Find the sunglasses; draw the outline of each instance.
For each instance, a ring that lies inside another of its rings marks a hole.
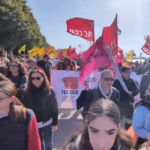
[[[105,81],[114,81],[114,79],[112,78],[104,78]]]
[[[31,77],[31,80],[40,80],[42,78],[40,77]]]
[[[9,65],[9,67],[18,68],[18,66],[16,65]]]

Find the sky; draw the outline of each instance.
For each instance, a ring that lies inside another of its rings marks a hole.
[[[141,53],[141,48],[144,44],[144,35],[150,35],[150,21],[149,17],[150,13],[150,0],[27,0],[27,3],[30,8],[40,27],[41,33],[45,36],[48,43],[56,48],[68,48],[71,44],[71,46],[76,48],[78,52],[83,51],[89,49],[90,43],[80,37],[74,36],[66,32],[67,28],[66,24],[66,20],[72,18],[77,17],[94,20],[95,26],[95,39],[101,36],[103,27],[110,26],[114,19],[117,12],[118,18],[118,28],[123,32],[118,37],[118,46],[123,49],[124,53],[128,52],[133,49],[137,57]],[[79,48],[80,43],[82,46],[82,48]],[[143,56],[147,56],[144,53]]]

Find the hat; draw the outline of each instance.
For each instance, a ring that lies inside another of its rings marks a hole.
[[[28,61],[35,62],[36,64],[36,59],[32,57],[30,57],[29,56]]]
[[[44,54],[43,58],[49,58],[51,57],[47,54]]]

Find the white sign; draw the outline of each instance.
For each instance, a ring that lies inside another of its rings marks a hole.
[[[84,87],[81,87],[79,79],[79,72],[75,71],[68,71],[56,70],[52,70],[51,73],[51,85],[53,88],[56,94],[57,99],[59,107],[62,108],[76,108],[76,101],[77,99],[80,95],[81,91],[85,89],[86,88],[84,84]],[[85,83],[89,85],[90,89],[97,88],[100,81],[101,76],[101,72],[97,71],[92,72],[92,73],[85,77],[84,82]],[[134,74],[131,74],[131,78],[135,81],[136,85],[139,87],[141,80],[142,76]],[[134,98],[138,99],[140,98],[139,96],[141,95],[138,95]]]

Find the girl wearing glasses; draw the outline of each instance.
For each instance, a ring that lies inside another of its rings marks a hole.
[[[57,102],[55,94],[52,88],[50,88],[48,79],[43,70],[36,69],[32,71],[31,71],[29,75],[28,83],[27,88],[23,97],[22,101],[25,106],[33,110],[36,116],[37,121],[38,123],[39,133],[42,145],[42,150],[51,150],[52,148],[52,134],[57,128],[58,113]]]
[[[33,149],[37,150],[41,150],[41,145],[39,136],[38,131],[36,119],[34,114],[33,111],[29,109],[25,109],[18,99],[15,96],[17,92],[17,91],[14,84],[8,81],[2,81],[4,82],[0,82],[0,147],[4,150],[33,150]]]
[[[18,91],[17,96],[19,99],[21,98],[24,90],[25,90],[27,83],[27,73],[28,75],[26,67],[20,62],[15,60],[13,60],[10,64],[8,69],[8,73],[7,77],[14,83]]]
[[[89,110],[85,115],[84,119],[85,125],[84,129],[81,133],[76,136],[74,136],[64,148],[64,150],[130,150],[132,146],[132,139],[127,135],[125,131],[123,131],[120,127],[120,113],[119,109],[116,104],[112,101],[108,99],[103,99],[95,101],[92,105],[91,105]]]

